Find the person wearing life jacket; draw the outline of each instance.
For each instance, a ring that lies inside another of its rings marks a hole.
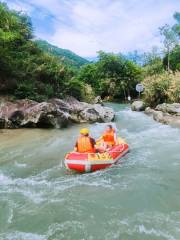
[[[75,151],[79,152],[80,153],[94,153],[96,152],[95,145],[96,143],[94,139],[89,136],[89,130],[86,128],[84,128],[80,130],[80,136],[77,141],[75,147]]]
[[[113,125],[108,125],[101,138],[103,141],[103,145],[105,149],[109,148],[117,144],[117,137],[115,129],[111,126]]]

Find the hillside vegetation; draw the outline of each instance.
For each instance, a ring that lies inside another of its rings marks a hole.
[[[78,99],[90,102],[94,99],[97,94],[104,98],[122,100],[126,100],[129,95],[134,98],[138,95],[135,90],[136,83],[143,81],[145,88],[144,97],[147,103],[154,105],[161,102],[175,101],[179,101],[180,86],[179,81],[180,61],[180,48],[179,44],[180,30],[180,14],[176,13],[174,16],[176,24],[172,26],[166,25],[159,29],[164,43],[163,53],[159,54],[157,50],[138,56],[137,51],[135,59],[131,54],[131,60],[121,54],[106,53],[101,51],[98,52],[98,57],[96,63],[91,63],[68,50],[61,49],[42,40],[34,40],[33,26],[29,17],[21,12],[14,11],[9,9],[6,4],[0,3],[0,94],[10,94],[15,98],[27,98],[39,101],[47,100],[48,98],[57,97],[62,98],[68,95],[74,96]]]
[[[35,41],[37,45],[37,46],[45,52],[51,55],[58,57],[60,60],[62,62],[67,65],[78,68],[85,64],[88,64],[89,62],[89,61],[81,57],[69,50],[60,48],[51,44],[46,41],[42,40],[37,40]]]
[[[81,100],[90,101],[98,94],[103,97],[108,96],[119,98],[123,98],[129,94],[135,94],[134,88],[136,83],[141,79],[141,68],[131,61],[125,59],[123,56],[99,52],[99,57],[97,62],[91,64],[84,59],[72,53],[71,51],[63,50],[49,44],[45,41],[34,41],[33,30],[30,18],[25,14],[8,9],[7,5],[0,3],[0,14],[1,16],[0,23],[0,94],[11,94],[16,98],[29,98],[41,101],[51,97],[63,97],[67,95],[71,95],[76,97]]]
[[[151,106],[154,106],[160,103],[166,102],[167,103],[180,102],[180,47],[179,43],[180,39],[180,13],[174,13],[174,19],[176,20],[176,24],[172,26],[166,25],[160,28],[160,32],[162,36],[163,44],[163,58],[157,52],[157,50],[150,53],[146,54],[146,62],[143,67],[144,71],[144,78],[143,83],[145,87],[144,98],[147,103]]]

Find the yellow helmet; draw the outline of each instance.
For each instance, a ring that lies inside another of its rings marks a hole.
[[[89,130],[86,128],[84,128],[80,130],[80,134],[86,135],[89,134]]]

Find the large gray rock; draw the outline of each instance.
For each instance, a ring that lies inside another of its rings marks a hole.
[[[40,103],[35,102],[30,100],[24,99],[25,100],[20,100],[13,102],[7,102],[0,105],[0,118],[5,120],[4,128],[9,128],[30,127],[40,127],[45,128],[54,127],[59,128],[68,124],[68,117],[62,111],[58,111],[56,107],[51,103],[44,102]]]
[[[99,113],[100,118],[100,122],[110,122],[114,120],[115,116],[115,114],[112,108],[106,107],[104,107],[99,104],[95,104],[94,107],[95,111]]]
[[[38,103],[34,106],[27,109],[26,109],[24,118],[22,121],[20,126],[27,127],[35,127],[33,126],[45,128],[51,127],[60,128],[68,125],[68,116],[62,111],[58,110],[54,104],[45,102],[41,102],[43,103]]]
[[[71,122],[79,123],[88,122],[109,122],[113,120],[115,115],[114,111],[110,108],[102,106],[98,104],[90,104],[79,101],[71,97],[64,100],[58,99],[52,99],[47,102],[42,102],[40,103],[26,99],[13,102],[4,102],[0,104],[0,128],[14,128],[25,127],[56,128],[61,128],[67,126]]]
[[[145,113],[148,115],[153,116],[153,118],[154,120],[163,124],[167,124],[172,126],[175,127],[179,127],[180,129],[180,121],[179,108],[179,104],[175,103],[176,104],[167,104],[163,103],[165,104],[159,104],[155,109],[155,110],[148,107],[145,109]]]
[[[153,114],[153,119],[157,121],[162,123],[167,124],[167,119],[165,119],[163,112],[159,111],[154,111]]]
[[[164,104],[160,104],[156,106],[155,110],[161,111],[165,113],[176,114],[176,115],[180,115],[180,103],[175,103],[171,104],[163,103]]]
[[[146,107],[144,113],[147,115],[152,116],[154,114],[155,110],[149,107]]]
[[[105,107],[99,104],[89,104],[84,102],[80,102],[76,99],[72,97],[69,97],[65,99],[65,102],[72,108],[69,110],[70,116],[70,120],[77,123],[77,122],[81,123],[86,122],[110,122],[114,120],[115,115],[114,111],[110,108],[109,107]]]
[[[169,124],[174,127],[176,127],[180,128],[180,116],[176,117],[173,117],[170,122]]]
[[[180,127],[180,116],[177,116],[166,113],[164,113],[160,111],[155,111],[153,115],[154,120],[155,120],[161,123],[173,126],[174,127]]]
[[[97,96],[94,100],[93,102],[94,104],[98,104],[103,105],[103,102],[101,96]]]
[[[134,101],[131,106],[132,111],[144,111],[146,106],[144,102],[142,101]]]
[[[111,108],[105,107],[100,106],[102,105],[96,104],[94,105],[90,105],[82,111],[80,113],[80,117],[84,120],[90,122],[112,122],[110,121],[114,120],[115,115],[113,110]]]

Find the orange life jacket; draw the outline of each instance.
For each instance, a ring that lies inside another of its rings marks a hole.
[[[83,136],[79,137],[79,138],[77,142],[77,151],[81,153],[94,153],[96,152],[95,148],[92,144],[91,139],[89,136]]]
[[[113,129],[109,131],[105,131],[105,132],[102,137],[104,141],[105,142],[113,146],[114,144],[115,146],[115,135],[114,137],[115,133],[115,130]]]

